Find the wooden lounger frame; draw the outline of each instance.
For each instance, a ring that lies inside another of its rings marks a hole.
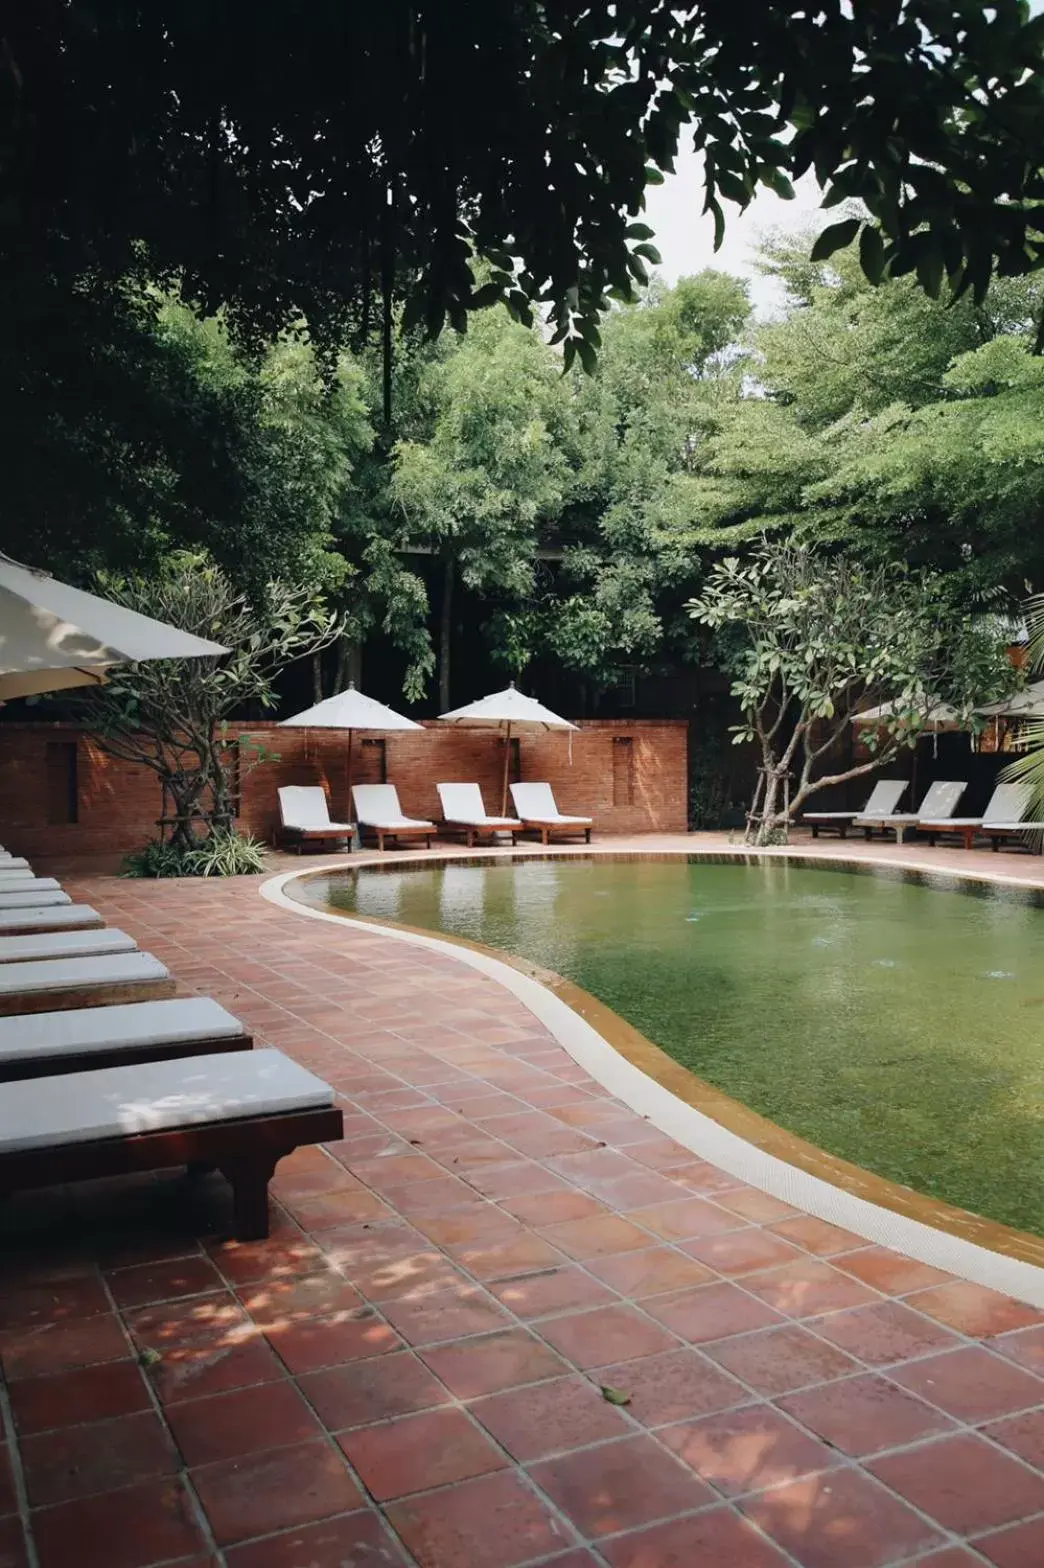
[[[841,839],[845,839],[854,818],[859,813],[854,813],[852,818],[845,822],[837,821],[816,821],[810,817],[799,819],[797,826],[806,825],[811,827],[813,839],[817,839],[821,831],[837,831]]]
[[[995,827],[983,824],[947,827],[942,824],[936,824],[929,828],[925,826],[920,830],[927,833],[930,846],[935,847],[938,838],[947,832],[961,836],[963,848],[967,851],[973,850],[976,836],[989,838],[991,842],[991,849],[995,852],[999,851],[1000,839],[1023,836],[1034,828],[1035,824],[1027,823],[1016,827]]]
[[[294,1112],[264,1115],[192,1127],[129,1135],[84,1143],[62,1144],[0,1154],[0,1198],[27,1189],[184,1165],[196,1173],[218,1168],[232,1186],[234,1206],[234,1235],[241,1241],[264,1239],[269,1234],[268,1183],[279,1160],[303,1145],[339,1140],[343,1133],[343,1113],[333,1106]]]
[[[355,829],[353,825],[348,827],[334,830],[322,827],[310,828],[282,827],[278,830],[277,839],[285,848],[294,848],[297,854],[301,854],[313,842],[346,843],[350,852]]]
[[[168,1042],[144,1043],[123,1049],[117,1048],[61,1054],[49,1050],[36,1057],[5,1061],[0,1054],[0,1083],[55,1076],[106,1068],[137,1065],[160,1060],[171,1060],[211,1054],[251,1050],[254,1043],[252,1035],[197,1038]]]
[[[585,843],[591,843],[592,825],[585,826],[578,824],[563,823],[555,821],[542,821],[538,819],[522,818],[522,831],[539,833],[541,844],[547,846],[550,841],[550,834],[557,831],[565,836],[583,836]]]
[[[492,826],[484,824],[470,824],[462,822],[454,822],[443,819],[439,825],[439,831],[443,836],[459,835],[464,837],[466,847],[472,848],[480,834],[488,834],[492,837],[499,833],[510,834],[512,845],[517,844],[519,834],[523,828],[522,823],[513,828]]]
[[[360,838],[364,834],[372,834],[376,837],[379,851],[384,851],[386,839],[424,838],[426,847],[430,849],[432,840],[438,830],[434,824],[418,827],[406,827],[388,828],[367,824],[359,824]]]
[[[131,981],[95,986],[82,985],[28,992],[0,995],[0,1016],[8,1016],[166,999],[172,998],[176,992],[176,981],[170,976],[151,980]]]

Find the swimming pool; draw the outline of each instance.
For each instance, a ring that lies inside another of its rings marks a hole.
[[[781,859],[755,863],[577,858],[337,871],[292,883],[294,896],[306,902],[471,938],[550,968],[595,995],[691,1071],[794,1133],[889,1179],[1011,1225],[1044,1235],[1044,915],[1034,893],[940,878],[929,880],[796,865]]]

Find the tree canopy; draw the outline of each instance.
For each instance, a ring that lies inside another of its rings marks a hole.
[[[858,198],[873,221],[847,216],[818,241],[821,253],[860,234],[860,260],[870,275],[915,273],[925,287],[985,290],[995,261],[1006,275],[1040,266],[1044,167],[1044,21],[1022,0],[824,0],[812,7],[789,0],[597,0],[580,8],[566,0],[385,0],[380,6],[236,0],[201,7],[176,0],[65,0],[14,7],[5,24],[0,103],[4,174],[0,266],[9,308],[44,282],[66,289],[87,279],[179,280],[209,314],[224,306],[233,328],[255,343],[270,340],[301,315],[322,338],[367,330],[398,293],[433,330],[499,298],[525,319],[534,300],[548,303],[568,354],[592,356],[609,292],[626,297],[656,259],[642,215],[645,186],[672,168],[681,136],[690,129],[705,160],[707,220],[723,225],[722,200],[744,206],[760,185],[788,195],[792,178],[814,169],[830,203]]]

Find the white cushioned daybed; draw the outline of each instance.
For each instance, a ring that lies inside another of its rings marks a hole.
[[[329,1086],[278,1050],[218,1054],[121,1067],[8,1084],[0,1098],[0,1198],[24,1189],[183,1165],[195,1170],[219,1168],[233,1186],[235,1235],[242,1240],[257,1239],[268,1234],[267,1185],[278,1160],[300,1145],[340,1139],[344,1120]]]
[[[0,1018],[0,1082],[218,1052],[249,1051],[254,1041],[241,1022],[211,998],[191,997],[58,1011]]]
[[[174,995],[175,984],[167,969],[151,954],[138,952],[6,964],[0,965],[0,1016],[164,998]]]
[[[0,935],[5,936],[27,933],[36,933],[66,930],[79,930],[104,927],[104,917],[90,905],[71,904],[65,894],[66,903],[43,907],[0,907]]]
[[[137,950],[137,943],[127,933],[117,929],[103,928],[40,933],[12,936],[0,935],[0,964],[131,952]]]

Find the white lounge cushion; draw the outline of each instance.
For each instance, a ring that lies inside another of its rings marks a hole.
[[[437,786],[445,822],[474,827],[499,828],[504,830],[517,829],[522,825],[517,819],[489,816],[486,812],[480,786],[475,783],[439,783]]]
[[[0,889],[5,892],[14,893],[25,891],[54,891],[59,889],[61,885],[59,881],[50,877],[36,877],[29,871],[15,873],[6,877],[0,876]]]
[[[27,873],[31,871],[30,864],[24,857],[15,857],[10,855],[0,856],[0,874],[7,875],[19,871]]]
[[[333,1089],[284,1054],[274,1050],[224,1053],[21,1081],[5,1085],[0,1100],[0,1155],[56,1145],[89,1143],[101,1139],[332,1106]]]
[[[99,926],[102,922],[102,916],[92,906],[67,903],[65,907],[59,906],[43,909],[0,908],[0,934],[8,930],[67,928],[72,929],[80,927]]]
[[[937,781],[929,787],[918,812],[883,814],[872,817],[865,813],[855,819],[856,825],[876,826],[903,825],[925,821],[950,820],[966,787],[966,782],[946,781]]]
[[[60,1057],[97,1051],[142,1048],[213,1039],[238,1039],[245,1034],[244,1024],[211,998],[193,998],[160,1000],[0,1018],[0,1061],[13,1061],[48,1056]]]
[[[0,964],[134,952],[138,944],[126,933],[117,929],[89,929],[82,931],[53,932],[0,937]]]
[[[23,908],[41,908],[56,905],[71,904],[70,896],[61,890],[34,890],[25,888],[18,891],[0,891],[0,911]]]
[[[395,828],[434,829],[434,824],[422,819],[412,819],[403,815],[395,786],[390,784],[375,785],[357,785],[352,788],[354,808],[360,824],[393,832]]]
[[[836,811],[822,812],[803,812],[803,820],[822,822],[829,821],[853,820],[860,815],[867,816],[877,813],[888,815],[893,813],[907,787],[906,780],[878,780],[861,811],[853,812]]]
[[[136,951],[124,954],[5,964],[0,967],[0,998],[58,990],[100,987],[167,979],[169,971],[153,955]]]
[[[537,783],[513,783],[510,787],[515,810],[523,821],[535,821],[543,823],[556,823],[560,825],[591,826],[593,820],[589,817],[564,815],[558,809],[549,782]]]
[[[944,821],[930,818],[922,811],[920,822],[927,827],[982,827],[985,832],[991,827],[1009,827],[1014,824],[1021,824],[1030,808],[1032,792],[1028,786],[1010,783],[998,785],[994,790],[981,818],[948,818]]]
[[[354,824],[331,822],[325,790],[319,786],[282,786],[278,791],[281,820],[284,828],[293,831],[318,831],[329,830],[333,833],[353,834]]]

